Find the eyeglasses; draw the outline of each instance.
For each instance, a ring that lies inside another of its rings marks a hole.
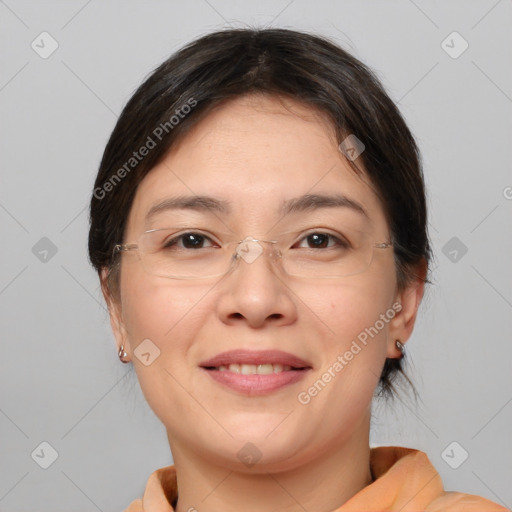
[[[310,278],[334,278],[350,276],[364,272],[371,264],[375,251],[392,247],[392,242],[372,243],[367,232],[353,232],[350,237],[318,228],[305,233],[283,233],[275,240],[259,240],[249,236],[242,240],[230,240],[230,235],[214,236],[201,230],[180,227],[153,229],[142,233],[136,243],[115,245],[113,254],[124,251],[136,251],[145,271],[151,275],[174,279],[200,279],[225,275],[242,261],[248,264],[252,264],[265,253],[270,257],[271,261],[285,273],[291,276]]]

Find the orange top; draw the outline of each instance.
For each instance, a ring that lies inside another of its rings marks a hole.
[[[507,508],[477,496],[444,490],[440,476],[432,465],[424,452],[412,449],[399,447],[378,447],[370,450],[370,465],[376,480],[356,494],[334,512],[454,512],[511,512]],[[142,499],[135,500],[124,512],[174,512],[172,505],[178,495],[175,466],[168,466],[153,472],[150,476]]]

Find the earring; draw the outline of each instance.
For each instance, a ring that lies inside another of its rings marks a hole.
[[[130,362],[129,360],[125,360],[128,354],[124,351],[124,345],[121,345],[121,346],[118,352],[118,356],[121,362],[126,364]]]
[[[401,353],[401,355],[399,359],[401,359],[404,357],[405,353],[405,348],[403,344],[397,339],[395,342],[395,344],[397,348]]]

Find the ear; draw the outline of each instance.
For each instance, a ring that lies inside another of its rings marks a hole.
[[[427,262],[423,260],[416,268],[414,279],[401,291],[396,293],[394,304],[400,304],[401,308],[389,323],[389,334],[387,350],[387,357],[394,359],[398,358],[402,355],[395,343],[398,339],[403,345],[408,340],[412,333],[415,323],[419,306],[423,297],[425,281],[427,270]]]
[[[131,351],[128,338],[128,334],[122,319],[122,307],[120,297],[118,298],[113,297],[111,292],[108,286],[108,282],[107,278],[108,274],[108,269],[104,268],[101,271],[100,279],[102,292],[108,308],[111,326],[116,342],[117,350],[118,352],[122,344],[124,347],[124,351],[129,355]]]

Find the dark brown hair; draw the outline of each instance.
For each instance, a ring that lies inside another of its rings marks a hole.
[[[113,245],[123,242],[126,223],[138,185],[148,173],[168,152],[173,144],[221,102],[246,94],[254,93],[293,98],[326,115],[331,122],[339,142],[353,133],[366,147],[358,160],[380,198],[392,235],[398,286],[401,290],[414,278],[421,265],[428,265],[431,255],[427,229],[426,199],[419,152],[414,139],[398,109],[388,96],[374,73],[350,54],[324,38],[306,33],[283,29],[236,29],[211,33],[192,42],[173,55],[156,69],[137,90],[122,111],[105,149],[96,180],[90,206],[89,259],[98,272],[105,268],[109,270],[107,285],[112,297],[118,297],[119,269],[118,261],[113,255]],[[387,359],[380,378],[379,394],[392,395],[394,378],[401,373],[406,379],[399,359]],[[353,162],[349,161],[356,172],[362,172]]]

